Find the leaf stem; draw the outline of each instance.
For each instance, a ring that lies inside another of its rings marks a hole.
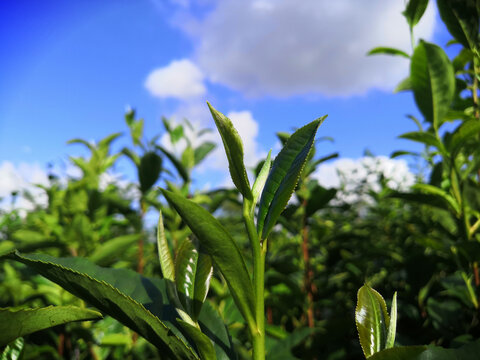
[[[244,198],[243,216],[252,251],[253,259],[253,283],[255,298],[255,307],[256,327],[255,332],[251,330],[251,334],[253,346],[253,360],[261,360],[265,359],[265,330],[264,307],[264,283],[265,257],[267,249],[267,240],[261,242],[254,223],[252,210],[253,204],[250,200]]]

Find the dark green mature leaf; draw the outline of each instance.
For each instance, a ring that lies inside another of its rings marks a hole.
[[[453,100],[455,89],[455,78],[453,66],[444,51],[436,45],[423,41],[421,41],[415,50],[411,60],[410,79],[416,103],[426,120],[432,124],[435,129],[438,129],[445,117]]]
[[[477,341],[467,344],[457,349],[446,349],[434,346],[405,346],[397,347],[381,351],[369,358],[369,360],[476,360],[480,351],[480,342],[478,339]]]
[[[232,340],[222,319],[212,305],[208,301],[204,303],[198,322],[203,333],[209,337],[213,342],[216,354],[217,360],[236,360],[237,356],[233,346]],[[237,312],[238,312],[237,308],[233,306]]]
[[[170,357],[179,357],[187,359],[198,359],[193,350],[180,337],[180,332],[170,322],[175,315],[174,310],[168,306],[164,306],[166,299],[165,283],[160,280],[153,281],[127,269],[115,269],[99,267],[82,258],[56,258],[46,255],[25,255],[15,252],[2,256],[2,260],[6,258],[21,262],[34,269],[42,275],[61,286],[66,290],[79,297],[138,333],[149,341]],[[159,318],[166,319],[162,322]],[[168,328],[165,324],[169,324]]]
[[[376,47],[368,52],[367,55],[374,55],[381,54],[388,55],[401,56],[406,58],[410,58],[410,55],[409,55],[405,52],[401,50],[389,47]]]
[[[189,314],[193,314],[193,306],[194,290],[196,269],[197,267],[198,253],[194,245],[189,239],[185,239],[178,249],[175,261],[175,281],[179,300],[186,312]]]
[[[211,142],[205,142],[195,149],[194,154],[194,164],[197,165],[213,150],[215,149],[216,145],[215,143]]]
[[[298,358],[294,356],[291,351],[294,347],[298,345],[307,338],[307,337],[315,332],[315,328],[300,328],[302,329],[297,329],[284,338],[276,340],[268,337],[266,339],[266,346],[267,350],[266,359],[269,360],[291,360]]]
[[[147,152],[141,157],[140,161],[140,165],[138,169],[138,173],[140,185],[140,189],[142,193],[146,193],[157,181],[159,178],[162,166],[162,159],[159,155],[154,152]]]
[[[478,47],[479,23],[479,15],[477,6],[475,0],[442,0],[436,2],[442,19],[449,31],[457,41],[467,48],[474,49]]]
[[[424,205],[436,207],[445,210],[452,211],[456,211],[456,208],[452,208],[450,202],[448,201],[442,196],[434,194],[416,193],[403,193],[394,191],[388,195],[388,197],[406,200],[411,202],[418,203]]]
[[[41,330],[75,321],[85,321],[99,319],[103,317],[99,312],[73,306],[50,306],[45,308],[29,309],[14,310],[6,308],[0,308],[0,346],[4,346],[19,337]]]
[[[128,234],[111,239],[102,244],[97,246],[93,254],[89,256],[90,261],[94,262],[98,265],[105,266],[110,264],[118,260],[124,254],[126,250],[135,244],[142,235],[143,234]]]
[[[379,293],[367,285],[363,285],[359,290],[357,296],[357,304],[355,314],[356,324],[361,346],[365,356],[369,357],[385,348],[387,337],[387,330],[390,321],[384,299]]]
[[[197,320],[209,290],[211,277],[213,273],[212,258],[207,253],[199,252],[198,256],[196,273],[195,274],[194,294],[193,301],[193,308],[192,319]]]
[[[216,360],[216,356],[214,348],[211,341],[209,337],[204,334],[197,328],[186,322],[182,320],[176,320],[191,339],[192,338],[194,342],[202,360]]]
[[[324,188],[318,185],[313,189],[311,196],[308,200],[306,210],[306,214],[305,214],[307,218],[313,215],[317,211],[325,207],[331,199],[332,200],[336,195],[337,189],[333,188],[329,189]]]
[[[242,255],[238,247],[231,236],[218,220],[213,217],[210,213],[199,205],[181,196],[162,189],[162,192],[169,203],[180,215],[198,239],[205,250],[212,258],[214,263],[219,269],[224,277],[228,285],[233,298],[249,325],[253,325],[255,317],[253,287]]]
[[[246,198],[252,200],[252,194],[244,163],[244,154],[242,141],[238,133],[232,124],[231,120],[215,109],[207,102],[208,105],[222,139],[229,164],[229,169],[233,182],[242,195]]]
[[[274,161],[271,171],[267,179],[259,204],[259,210],[257,218],[257,229],[262,239],[266,238],[272,229],[281,213],[287,204],[297,183],[309,154],[312,148],[317,130],[326,117],[324,116],[299,129],[291,136],[279,154]]]
[[[403,13],[410,27],[411,28],[412,28],[419,22],[425,11],[428,5],[428,0],[409,0],[406,9]]]
[[[474,137],[479,135],[480,131],[480,120],[476,119],[471,119],[473,120],[468,120],[463,122],[455,131],[452,135],[448,148],[454,156],[460,149],[469,139],[473,139]]]
[[[163,152],[174,166],[179,174],[185,182],[189,182],[190,181],[190,177],[188,169],[186,169],[180,161],[176,158],[174,154],[173,154],[162,146],[157,145],[156,148]]]

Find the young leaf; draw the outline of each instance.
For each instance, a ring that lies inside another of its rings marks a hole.
[[[391,55],[404,57],[409,59],[411,57],[407,53],[401,50],[393,48],[387,47],[376,47],[368,52],[367,55],[376,55],[378,54]]]
[[[175,282],[175,271],[173,259],[165,236],[165,232],[163,222],[163,217],[160,211],[157,232],[157,242],[158,252],[163,278],[171,282]]]
[[[13,341],[5,347],[3,351],[0,355],[0,360],[19,360],[23,350],[25,344],[24,343],[24,339],[21,337]]]
[[[385,349],[386,347],[386,349],[394,347],[395,341],[396,332],[397,314],[397,294],[395,291],[392,301],[391,309],[390,314],[390,322],[388,328],[386,343]]]
[[[174,166],[179,174],[181,176],[185,183],[187,183],[190,181],[190,177],[188,169],[186,169],[180,161],[176,158],[174,154],[173,154],[169,151],[161,146],[157,145],[156,148],[163,152],[164,154],[170,161]]]
[[[356,324],[361,346],[365,356],[367,358],[380,351],[385,349],[387,334],[387,329],[390,322],[385,302],[382,296],[376,291],[367,285],[363,285],[359,290],[357,296],[357,305],[355,313]]]
[[[179,300],[186,312],[190,315],[193,313],[193,303],[194,293],[195,277],[198,257],[198,253],[193,244],[189,239],[185,239],[178,249],[175,261],[175,281]]]
[[[270,150],[265,161],[264,162],[262,167],[254,183],[252,188],[253,198],[252,207],[254,208],[263,189],[269,173],[270,171],[272,161],[271,160],[271,150]]]
[[[297,130],[288,140],[286,144],[274,161],[271,172],[268,177],[260,199],[259,210],[257,218],[257,230],[263,240],[266,238],[272,229],[281,213],[287,204],[294,190],[313,145],[317,129],[326,117],[326,115]]]
[[[410,78],[415,100],[417,105],[427,121],[433,125],[434,129],[438,129],[445,117],[453,100],[455,89],[455,77],[453,67],[445,52],[439,46],[423,41],[421,41],[415,50],[411,61]]]
[[[200,251],[198,255],[195,277],[192,318],[196,321],[197,320],[209,290],[211,277],[213,273],[212,259],[209,255]]]
[[[244,154],[242,141],[238,133],[230,120],[221,113],[215,109],[207,102],[208,105],[222,139],[229,164],[229,169],[233,182],[242,195],[246,198],[252,200],[252,194],[244,163]]]
[[[393,93],[399,93],[399,92],[412,90],[412,87],[410,77],[408,77],[404,79],[394,88]]]
[[[411,29],[412,28],[420,21],[420,20],[424,13],[426,9],[428,4],[428,0],[409,0],[406,9],[403,13]]]
[[[14,310],[7,308],[0,308],[0,347],[6,345],[17,338],[41,330],[75,321],[85,321],[99,319],[103,317],[99,312],[73,306],[50,306],[45,308],[29,309]]]
[[[213,217],[210,213],[199,205],[190,200],[166,190],[162,189],[162,192],[169,203],[179,214],[198,239],[205,250],[212,258],[214,264],[218,267],[225,279],[236,304],[249,325],[254,327],[254,298],[253,287],[242,254],[231,236],[218,220]]]
[[[130,270],[122,269],[101,268],[82,258],[56,258],[46,255],[24,255],[14,251],[1,257],[21,262],[62,287],[66,290],[79,297],[138,333],[172,358],[179,357],[187,359],[197,359],[196,355],[181,337],[181,334],[172,322],[174,315],[173,309],[162,302],[166,300],[165,284],[160,280],[152,281]],[[159,288],[157,284],[162,285],[163,289]],[[156,315],[161,317],[162,321]]]
[[[176,320],[191,339],[192,338],[196,346],[200,356],[200,359],[205,360],[216,360],[216,356],[214,348],[210,339],[197,328],[186,322],[182,320]]]

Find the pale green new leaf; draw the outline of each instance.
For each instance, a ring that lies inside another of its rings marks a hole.
[[[232,180],[237,188],[244,197],[250,200],[252,199],[252,194],[244,163],[244,153],[242,141],[237,131],[232,124],[231,120],[215,109],[207,102],[208,105],[214,120],[222,139],[229,164],[229,168]]]
[[[359,290],[357,296],[357,304],[355,312],[355,316],[356,324],[361,346],[363,350],[364,354],[367,358],[380,351],[386,348],[387,330],[390,322],[385,301],[379,293],[367,285],[363,285]]]
[[[252,188],[253,198],[252,207],[254,208],[262,192],[269,174],[271,166],[272,161],[271,160],[271,150],[270,150],[265,161],[264,162],[262,167],[254,183]]]
[[[197,267],[198,253],[193,244],[189,239],[185,239],[178,249],[175,261],[175,281],[179,300],[186,312],[190,315],[193,313],[193,304],[195,280],[196,269]]]
[[[194,320],[197,320],[203,305],[208,293],[210,285],[210,281],[213,273],[212,258],[207,254],[199,251],[196,270],[195,277],[194,293],[193,304],[193,311],[192,316]]]
[[[211,256],[214,263],[218,268],[224,277],[236,304],[249,325],[254,327],[254,297],[253,288],[244,259],[238,247],[231,236],[218,220],[213,217],[210,213],[199,205],[179,195],[162,189],[163,194],[172,207],[176,210],[198,239],[205,251]]]
[[[102,314],[96,311],[72,306],[51,306],[44,308],[14,310],[7,308],[0,308],[0,346],[4,346],[17,338],[30,334],[34,332],[75,321],[85,321],[98,319],[102,318]]]
[[[417,131],[415,132],[411,132],[405,133],[399,136],[399,138],[409,139],[410,140],[422,143],[427,146],[432,146],[438,149],[441,153],[446,154],[446,151],[444,146],[442,142],[433,134],[428,132],[421,131]]]
[[[257,217],[257,230],[263,240],[266,238],[272,229],[281,213],[287,204],[294,190],[312,148],[317,130],[326,117],[325,115],[301,128],[291,135],[279,154],[276,158],[273,163],[272,169],[268,177],[260,199],[258,216]]]
[[[206,142],[195,148],[194,155],[194,164],[197,165],[213,150],[215,149],[216,145],[215,143],[211,142]]]
[[[175,271],[173,259],[172,255],[169,248],[167,240],[165,236],[165,232],[163,222],[163,217],[160,211],[157,231],[157,242],[158,252],[163,278],[171,282],[175,282]]]
[[[453,66],[445,53],[439,46],[423,41],[421,41],[415,50],[411,60],[410,79],[415,100],[418,107],[427,121],[433,125],[434,129],[438,129],[448,111],[453,100],[455,89],[455,76]]]
[[[25,344],[24,343],[24,339],[20,337],[13,341],[5,347],[3,351],[0,355],[0,360],[18,360],[22,354],[23,349]]]
[[[388,328],[386,343],[385,349],[386,347],[386,349],[394,347],[396,334],[397,314],[397,292],[395,292],[392,301],[391,309],[390,314],[390,320]]]
[[[480,132],[480,120],[476,119],[472,119],[463,122],[456,130],[452,135],[450,142],[448,147],[454,156],[465,143],[467,141],[472,138],[477,137]]]

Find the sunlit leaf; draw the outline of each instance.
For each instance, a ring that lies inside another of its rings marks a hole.
[[[403,13],[411,29],[412,28],[419,22],[425,11],[428,5],[428,0],[409,0],[406,9]]]
[[[170,204],[176,210],[198,239],[205,250],[212,258],[214,263],[218,268],[224,277],[228,285],[232,295],[243,316],[250,325],[254,324],[254,304],[253,287],[246,266],[245,262],[238,247],[229,233],[210,213],[199,205],[177,194],[162,189],[163,194]]]
[[[409,55],[405,52],[401,50],[389,47],[376,47],[368,52],[367,55],[375,55],[379,54],[390,55],[399,56],[407,58],[410,58],[410,55]]]
[[[251,200],[252,198],[252,194],[244,163],[244,153],[242,141],[237,131],[232,124],[231,120],[215,109],[207,102],[208,105],[222,139],[229,164],[229,168],[232,180],[237,188],[244,197]]]
[[[378,292],[366,285],[364,285],[359,290],[357,296],[357,304],[355,312],[355,318],[361,346],[366,357],[368,358],[377,352],[385,349],[387,336],[387,330],[390,322],[385,302],[383,298]]]
[[[317,129],[326,117],[324,116],[299,129],[293,134],[289,138],[286,144],[276,158],[273,163],[272,169],[268,177],[260,199],[258,216],[257,217],[257,229],[262,239],[266,238],[272,229],[281,213],[287,204],[297,183],[313,145]]]

